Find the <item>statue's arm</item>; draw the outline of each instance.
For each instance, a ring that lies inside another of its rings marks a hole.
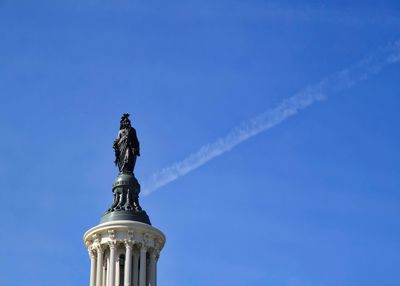
[[[119,131],[116,138],[113,143],[114,150],[116,147],[117,149],[117,145],[121,137],[121,131]]]

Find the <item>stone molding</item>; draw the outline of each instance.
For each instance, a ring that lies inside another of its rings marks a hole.
[[[87,231],[84,236],[84,242],[89,251],[104,251],[104,247],[115,247],[119,244],[125,244],[130,242],[132,249],[136,248],[140,249],[144,247],[149,250],[149,252],[155,251],[159,254],[165,243],[166,239],[164,234],[159,230],[147,224],[133,221],[114,221],[101,224],[94,227]]]

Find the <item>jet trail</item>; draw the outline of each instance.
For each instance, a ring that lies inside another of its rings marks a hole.
[[[353,65],[326,78],[318,83],[308,87],[278,104],[275,108],[269,109],[254,117],[244,121],[235,127],[227,134],[210,143],[203,145],[198,151],[191,154],[182,160],[174,163],[156,172],[143,182],[143,195],[148,195],[168,183],[172,182],[203,165],[212,159],[221,155],[248,139],[277,125],[281,122],[316,102],[323,100],[329,95],[345,90],[360,82],[367,80],[370,76],[379,72],[386,66],[400,62],[400,40],[383,49]]]

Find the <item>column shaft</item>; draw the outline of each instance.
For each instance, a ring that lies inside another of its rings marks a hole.
[[[132,267],[132,246],[131,242],[126,242],[126,247],[124,271],[124,286],[131,286]]]
[[[114,286],[115,280],[115,272],[116,248],[116,244],[114,243],[110,243],[110,252],[109,269],[108,286]]]
[[[139,282],[139,286],[146,286],[146,247],[142,247],[140,251],[140,267]]]
[[[117,258],[114,264],[115,266],[116,271],[115,276],[114,282],[115,280],[115,286],[120,286],[120,257],[117,257]],[[114,285],[110,285],[110,286],[114,286]]]
[[[105,272],[104,278],[105,277],[103,286],[108,286],[109,284],[109,283],[108,279],[110,270],[109,265],[109,259],[110,257],[106,255],[105,254],[103,258],[104,262],[105,265],[104,266]]]
[[[103,254],[103,260],[102,275],[102,284],[103,286],[107,286],[107,279],[106,281],[107,273],[107,269],[105,265],[107,264],[105,263],[107,263],[105,258]]]
[[[90,286],[96,286],[96,257],[92,250],[89,250],[89,253],[91,262],[90,279]]]
[[[150,255],[150,273],[149,286],[155,286],[156,282],[156,255],[153,250],[153,252]]]
[[[133,281],[132,286],[138,286],[139,277],[138,273],[139,265],[139,257],[138,253],[134,252],[133,259],[133,273],[132,278]]]
[[[157,284],[157,269],[158,257],[159,257],[157,254],[156,258],[154,271],[155,275],[154,282],[154,286],[158,285]]]
[[[101,246],[98,246],[97,251],[97,261],[96,286],[104,286],[106,285],[102,285],[102,281],[103,275],[102,276],[103,264],[103,251],[101,248]]]

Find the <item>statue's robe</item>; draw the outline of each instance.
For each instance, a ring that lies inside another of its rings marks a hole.
[[[116,139],[114,142],[114,147],[116,151],[116,162],[119,168],[119,171],[125,173],[132,173],[134,169],[137,156],[140,156],[140,148],[138,139],[136,134],[136,130],[132,127],[124,129],[120,130]]]

